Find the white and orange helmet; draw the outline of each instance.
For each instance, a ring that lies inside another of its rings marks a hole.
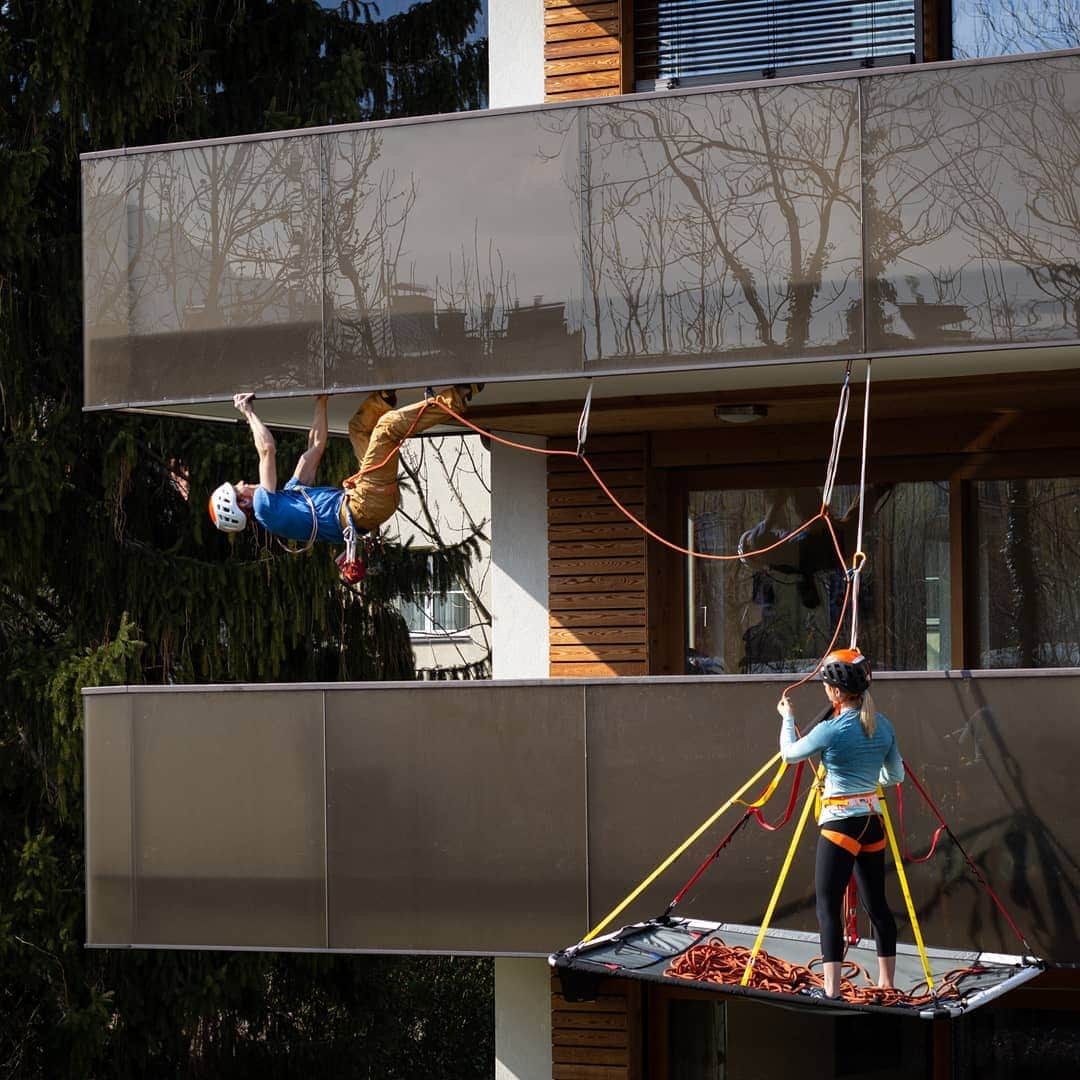
[[[223,532],[236,533],[243,531],[247,523],[247,515],[240,507],[236,489],[232,483],[225,482],[212,492],[209,501],[209,514],[215,526]]]

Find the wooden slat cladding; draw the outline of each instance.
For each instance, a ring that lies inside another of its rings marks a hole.
[[[632,1],[625,0],[544,0],[544,65],[546,101],[562,101],[618,95],[632,90]]]
[[[549,593],[549,669],[552,677],[615,676],[647,674],[649,666],[646,608],[647,584],[645,535],[604,496],[590,473],[573,458],[549,458],[548,485]],[[645,438],[639,435],[590,438],[588,452],[590,462],[632,512],[643,517],[645,504]],[[552,440],[551,448],[574,449],[570,440]]]
[[[628,979],[604,979],[602,989],[593,1000],[577,1002],[565,1000],[558,977],[552,977],[552,1080],[640,1080],[642,1075],[641,1032],[641,985]]]

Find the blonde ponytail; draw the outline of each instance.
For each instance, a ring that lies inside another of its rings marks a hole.
[[[872,699],[869,691],[865,691],[862,696],[860,708],[860,720],[866,737],[869,738],[873,736],[876,726],[876,713]]]

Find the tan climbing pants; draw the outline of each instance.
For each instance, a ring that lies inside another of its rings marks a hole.
[[[372,532],[394,514],[401,500],[397,482],[400,446],[408,434],[416,435],[448,419],[446,413],[434,405],[429,405],[417,421],[417,415],[424,407],[423,401],[398,409],[391,408],[376,392],[366,398],[349,422],[349,437],[360,468],[358,472],[343,482],[347,497],[346,504],[355,526]],[[436,395],[438,400],[460,414],[465,411],[466,405],[457,389],[452,387]]]

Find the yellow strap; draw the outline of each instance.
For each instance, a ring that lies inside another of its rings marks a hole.
[[[935,987],[930,968],[926,951],[905,872],[903,868],[903,863],[881,786],[879,784],[877,790],[881,807],[881,813],[890,848],[920,957],[928,989],[932,991]]]
[[[700,837],[718,818],[740,800],[742,796],[758,782],[762,776],[781,759],[778,752],[763,766],[729,799],[648,876],[618,905],[610,912],[582,939],[582,943],[590,941],[597,935]],[[770,786],[769,795],[773,791],[787,768],[786,764],[782,764]],[[763,802],[767,796],[763,796],[759,802]]]
[[[771,799],[789,767],[786,763],[781,762],[773,778],[760,796],[755,800],[749,803],[738,797],[733,797],[729,802],[744,806],[750,809],[760,809]]]
[[[765,915],[752,949],[751,954],[739,985],[747,986],[757,957],[776,906],[784,883],[791,867],[798,844],[807,822],[811,808],[815,803],[818,792],[817,781],[810,788],[798,823]]]

